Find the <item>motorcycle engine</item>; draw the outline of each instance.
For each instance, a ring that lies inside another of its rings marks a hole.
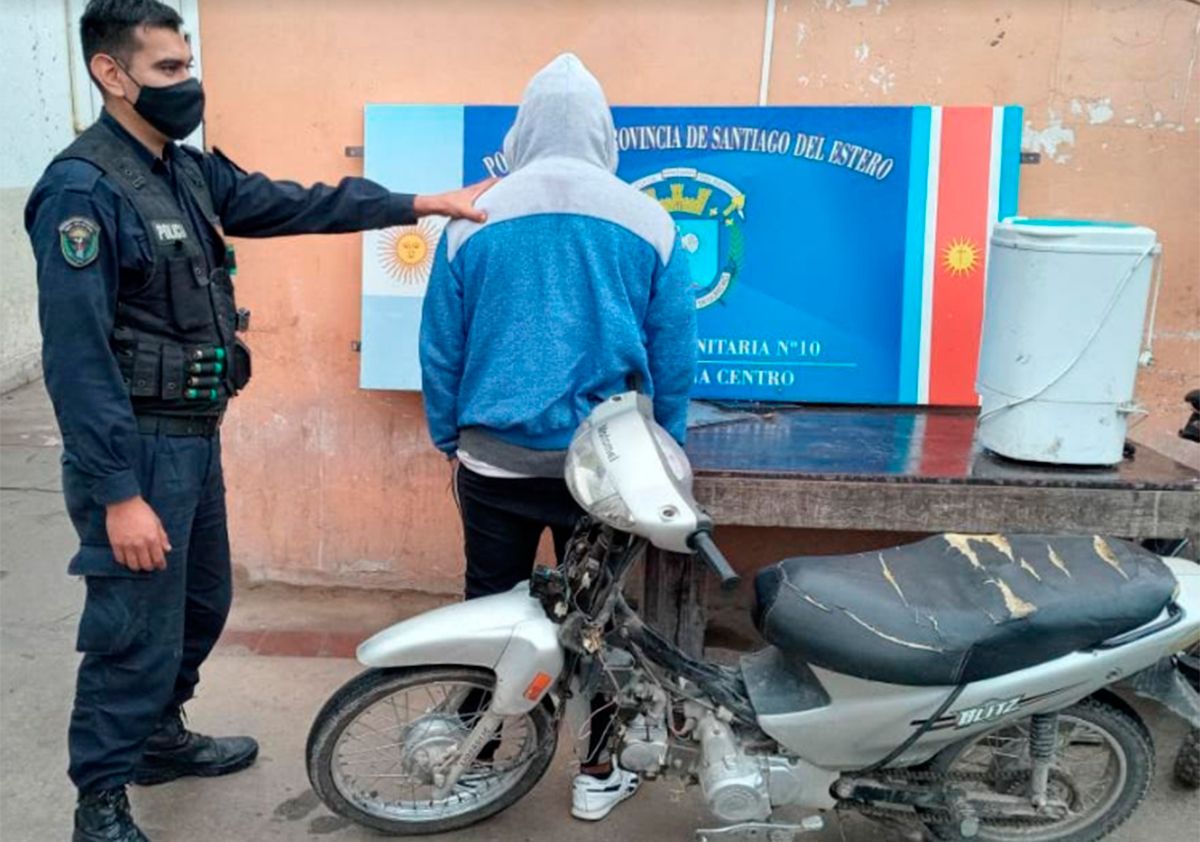
[[[622,734],[618,753],[619,763],[625,769],[642,773],[648,776],[654,776],[666,765],[669,748],[669,737],[666,722],[668,699],[662,688],[640,677],[628,685],[629,696],[638,701],[639,711],[626,725]]]
[[[771,812],[771,801],[761,765],[742,751],[731,728],[710,714],[701,719],[697,727],[701,748],[701,759],[696,771],[706,800],[713,814],[724,821],[733,822],[758,821],[767,819]]]
[[[650,775],[656,774],[666,763],[668,748],[668,735],[664,717],[638,713],[628,724],[622,738],[619,753],[619,765],[624,769]]]

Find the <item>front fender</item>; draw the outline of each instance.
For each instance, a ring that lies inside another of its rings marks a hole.
[[[517,715],[532,709],[540,700],[545,690],[562,672],[564,657],[555,625],[546,617],[541,605],[529,595],[528,584],[524,583],[508,592],[446,606],[396,624],[375,634],[358,647],[357,659],[366,666],[383,668],[459,664],[486,668],[494,672],[496,680],[491,709],[501,716]],[[531,686],[540,673],[550,678],[536,694]]]

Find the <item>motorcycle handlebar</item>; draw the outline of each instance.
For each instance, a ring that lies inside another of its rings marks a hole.
[[[732,568],[715,543],[710,533],[706,531],[698,531],[689,538],[689,543],[695,554],[701,558],[718,577],[724,590],[733,590],[740,582],[740,577]]]

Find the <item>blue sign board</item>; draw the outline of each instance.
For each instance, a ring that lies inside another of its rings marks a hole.
[[[938,246],[937,196],[947,189],[983,190],[979,228],[1015,211],[1015,171],[1019,149],[1009,128],[1020,125],[1020,108],[974,109],[987,123],[981,169],[954,187],[943,176],[940,107],[615,107],[621,178],[653,197],[675,218],[690,261],[698,314],[700,360],[693,396],[708,399],[866,403],[927,403]],[[366,113],[366,175],[394,189],[420,193],[443,190],[508,172],[500,147],[517,109],[505,106],[368,106]],[[364,235],[363,387],[419,389],[416,349],[420,304],[440,224],[427,220],[420,225]],[[977,269],[981,286],[986,242],[976,243]],[[1000,190],[1002,172],[1014,187]]]

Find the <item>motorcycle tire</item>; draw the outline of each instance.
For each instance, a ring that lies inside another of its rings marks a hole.
[[[1185,737],[1180,746],[1174,765],[1174,778],[1179,785],[1189,789],[1200,789],[1200,729],[1191,729]]]
[[[326,806],[335,813],[360,824],[389,835],[405,836],[443,833],[464,828],[496,815],[521,799],[536,785],[551,764],[557,743],[557,721],[549,702],[544,701],[526,714],[534,742],[527,767],[510,781],[505,782],[501,791],[490,793],[483,789],[487,796],[477,808],[442,817],[435,815],[402,819],[382,809],[372,810],[357,802],[339,784],[334,769],[339,740],[348,727],[377,703],[401,693],[433,684],[465,683],[484,690],[494,686],[494,677],[490,672],[468,667],[433,666],[412,668],[367,670],[345,684],[326,702],[311,726],[306,752],[308,776],[314,791]],[[397,734],[397,747],[404,741],[402,734]]]
[[[1044,834],[1014,832],[1006,833],[1004,828],[981,818],[979,832],[972,838],[978,842],[1008,842],[1013,839],[1028,839],[1032,842],[1090,842],[1105,838],[1130,817],[1145,797],[1152,781],[1155,763],[1154,747],[1148,729],[1135,712],[1116,697],[1108,694],[1101,694],[1084,700],[1059,712],[1061,717],[1081,722],[1102,735],[1121,753],[1125,766],[1125,780],[1119,791],[1102,812],[1086,821],[1082,826],[1066,826],[1058,833],[1049,826]],[[972,737],[945,749],[929,762],[927,769],[944,774],[954,771],[955,764],[967,750],[977,745],[983,737]],[[962,840],[960,830],[927,818],[926,823],[930,835],[937,840]]]

